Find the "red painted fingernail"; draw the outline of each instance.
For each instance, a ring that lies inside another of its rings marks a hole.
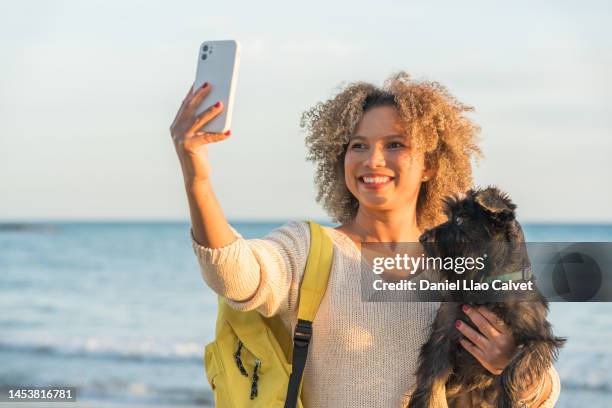
[[[459,320],[457,320],[455,324],[455,327],[458,328],[461,326],[461,321]]]
[[[470,309],[468,305],[462,305],[462,310],[467,313],[469,310]]]
[[[226,130],[228,131],[224,132],[224,135],[228,136],[231,135],[231,130]]]
[[[218,103],[215,103],[214,107],[217,108],[219,108],[221,106],[221,102],[216,102]]]
[[[201,87],[201,89],[205,89],[204,88],[208,87],[208,82],[205,82]]]

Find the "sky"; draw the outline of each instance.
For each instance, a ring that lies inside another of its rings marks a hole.
[[[470,116],[480,125],[484,158],[475,168],[476,185],[494,184],[508,192],[518,206],[519,219],[530,222],[612,222],[612,103],[612,44],[611,7],[608,1],[532,1],[500,2],[478,1],[277,2],[36,1],[20,1],[0,4],[0,220],[188,220],[188,209],[180,168],[168,130],[182,98],[193,81],[199,44],[204,40],[237,39],[242,47],[231,138],[209,148],[214,189],[228,218],[247,220],[325,219],[325,214],[315,200],[314,167],[305,160],[304,134],[299,127],[300,114],[318,101],[332,97],[341,85],[358,79],[380,84],[391,74],[403,69],[418,79],[435,80],[447,86],[454,95],[477,110]]]

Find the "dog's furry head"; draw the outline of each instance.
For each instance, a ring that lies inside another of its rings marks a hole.
[[[492,185],[484,189],[472,189],[463,194],[445,199],[445,209],[448,221],[425,232],[420,239],[427,252],[434,256],[449,257],[482,256],[484,251],[493,252],[489,258],[489,263],[499,274],[508,269],[527,267],[524,258],[517,263],[516,257],[510,255],[509,251],[524,247],[524,236],[520,225],[515,217],[516,206],[506,194]],[[468,274],[463,278],[474,278]],[[499,245],[491,245],[491,243],[500,243]]]

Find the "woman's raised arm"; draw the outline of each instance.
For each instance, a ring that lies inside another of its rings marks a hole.
[[[231,306],[240,310],[257,310],[267,316],[294,308],[296,304],[300,278],[303,274],[309,246],[309,232],[307,224],[293,223],[272,232],[265,239],[245,240],[230,227],[215,196],[210,180],[210,165],[207,155],[207,144],[227,139],[231,133],[207,133],[200,130],[224,109],[221,102],[217,102],[199,115],[195,115],[196,110],[214,85],[206,84],[197,90],[190,89],[169,129],[180,161],[190,210],[194,247],[204,280],[217,293],[226,298]]]

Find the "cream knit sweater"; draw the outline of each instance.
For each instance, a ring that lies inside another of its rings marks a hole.
[[[361,300],[360,273],[360,252],[348,236],[334,229],[325,227],[334,244],[333,262],[327,289],[313,324],[313,336],[303,380],[303,400],[305,408],[338,408],[342,407],[397,408],[405,405],[415,385],[415,374],[420,348],[427,340],[439,303],[394,302],[365,302]],[[308,223],[290,222],[261,239],[243,239],[234,229],[237,239],[226,247],[214,249],[203,247],[193,240],[193,247],[199,262],[204,280],[215,292],[224,297],[233,308],[244,311],[256,309],[265,316],[279,314],[288,330],[294,331],[297,319],[298,292],[309,250],[310,234]],[[553,381],[553,392],[543,408],[553,407],[561,390],[557,371],[551,367],[550,374]]]

